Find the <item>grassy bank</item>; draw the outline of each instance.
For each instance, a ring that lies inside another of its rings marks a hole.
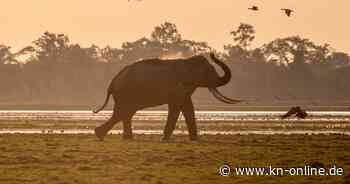
[[[256,135],[243,136],[231,135],[202,136],[200,142],[194,143],[187,140],[187,136],[174,136],[174,142],[164,143],[159,141],[161,137],[157,135],[137,135],[133,141],[123,141],[120,135],[109,135],[104,142],[97,141],[93,135],[65,135],[43,134],[22,135],[18,134],[1,134],[0,139],[0,183],[61,183],[97,183],[135,183],[139,184],[146,183],[166,184],[171,183],[297,183],[344,183],[346,179],[350,180],[350,136],[336,135],[314,135],[310,136],[302,135],[274,135],[270,136]],[[304,165],[317,164],[328,168],[335,165],[344,169],[344,176],[235,176],[223,177],[218,174],[219,167],[226,162],[233,167],[239,165],[243,167],[265,167],[269,165],[276,167],[303,167]]]

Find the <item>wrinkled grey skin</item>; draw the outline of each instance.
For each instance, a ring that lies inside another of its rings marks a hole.
[[[163,140],[169,140],[172,133],[175,128],[176,123],[181,111],[185,118],[191,140],[197,140],[198,136],[194,113],[194,109],[191,97],[196,88],[201,87],[207,87],[213,95],[222,102],[232,104],[240,102],[239,100],[230,99],[222,95],[216,88],[225,85],[230,81],[231,73],[228,67],[214,56],[214,54],[209,54],[212,60],[223,69],[224,74],[221,78],[214,68],[204,56],[196,56],[186,59],[175,59],[171,60],[151,59],[140,61],[125,67],[112,81],[107,91],[107,95],[104,105],[93,113],[97,113],[107,105],[110,95],[112,95],[115,102],[112,117],[106,122],[95,129],[95,134],[101,141],[111,128],[119,121],[123,121],[123,138],[128,139],[132,139],[132,131],[131,120],[136,111],[149,107],[156,106],[164,104],[168,104],[168,117],[164,131]]]

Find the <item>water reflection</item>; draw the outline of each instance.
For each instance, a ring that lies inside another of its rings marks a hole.
[[[111,115],[111,111],[102,111],[98,114],[94,114],[90,111],[0,111],[0,120],[104,120],[108,119]],[[206,121],[265,121],[276,122],[281,121],[280,116],[286,112],[282,111],[196,111],[196,116],[197,120]],[[315,121],[320,122],[350,122],[350,112],[336,111],[308,111],[309,115],[307,119],[303,120],[299,120],[295,118],[284,120],[285,122],[296,121],[302,121],[311,122]],[[166,120],[167,115],[167,111],[138,111],[133,118],[135,120]],[[183,120],[182,115],[179,120]]]
[[[281,131],[283,130],[252,130],[230,131],[217,131],[204,130],[200,131],[200,135],[248,135],[252,134],[267,135],[272,135],[276,134],[287,135],[299,134],[306,135],[320,135],[318,134],[326,135],[335,134],[350,135],[350,132],[344,131],[335,131],[323,130],[317,131],[301,130]],[[85,129],[74,129],[58,130],[48,129],[50,130],[40,129],[0,129],[0,134],[93,134],[94,132],[93,130]],[[163,134],[163,130],[134,130],[133,132],[136,134],[146,134],[144,135],[152,134],[159,135]],[[188,134],[188,132],[183,130],[175,130],[173,134],[179,135],[184,134]],[[121,134],[123,130],[111,130],[109,134]]]

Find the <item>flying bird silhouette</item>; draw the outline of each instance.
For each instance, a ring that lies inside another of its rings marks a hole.
[[[258,11],[259,9],[259,7],[257,6],[253,6],[247,9],[254,11]]]
[[[292,12],[295,12],[291,9],[285,8],[280,9],[285,12],[285,13],[289,18],[291,16]]]

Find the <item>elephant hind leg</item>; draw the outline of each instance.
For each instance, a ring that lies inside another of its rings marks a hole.
[[[137,112],[135,111],[130,111],[125,113],[122,119],[123,123],[123,138],[126,139],[133,139],[132,129],[132,125],[131,123],[133,115]]]
[[[115,124],[122,120],[120,113],[116,106],[116,104],[114,104],[113,113],[111,118],[101,125],[97,127],[96,127],[94,131],[96,136],[99,140],[103,141],[104,137],[107,135],[108,131],[112,129]]]
[[[112,117],[106,122],[98,127],[95,128],[95,135],[101,140],[103,140],[106,135],[107,135],[108,131],[112,129],[115,124],[122,120],[123,122],[123,137],[126,138],[132,138],[131,120],[136,111],[121,107],[117,109],[114,106],[114,109]]]
[[[104,137],[105,137],[109,130],[113,128],[113,126],[121,120],[118,115],[117,115],[115,111],[114,111],[112,116],[108,121],[101,125],[97,127],[96,127],[94,131],[96,136],[99,140],[103,141]]]

